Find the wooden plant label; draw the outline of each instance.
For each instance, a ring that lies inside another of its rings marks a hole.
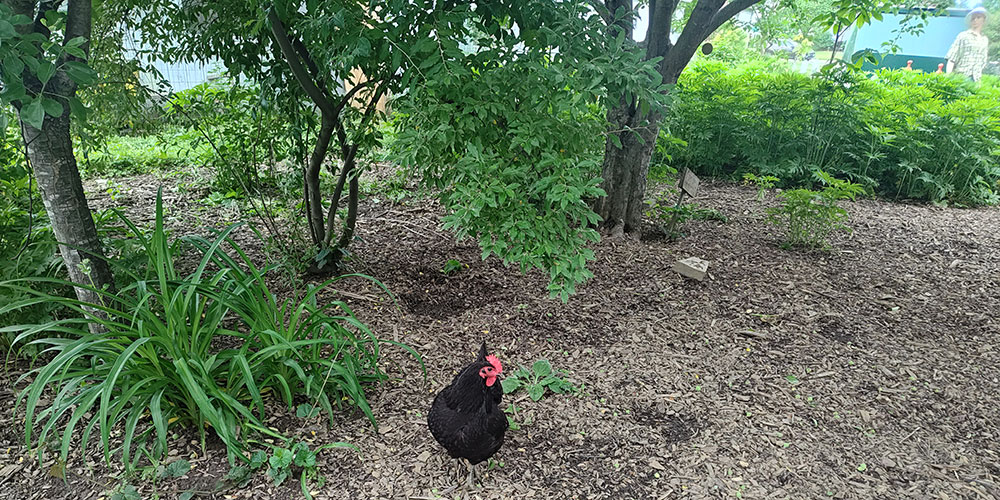
[[[685,168],[682,172],[680,183],[681,190],[690,197],[695,197],[699,187],[700,181],[694,173],[689,169]]]

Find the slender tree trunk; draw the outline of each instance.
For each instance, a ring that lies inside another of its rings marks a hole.
[[[27,151],[54,234],[71,280],[76,283],[93,285],[98,288],[106,286],[113,287],[113,275],[102,250],[93,219],[84,192],[76,161],[73,153],[68,112],[59,117],[46,117],[41,130],[36,129],[22,120],[21,124],[27,145]],[[99,295],[81,288],[76,288],[77,297],[81,300],[92,303],[100,303]]]
[[[305,190],[304,195],[308,212],[308,220],[313,242],[317,247],[322,248],[328,239],[325,232],[325,228],[319,178],[322,162],[325,160],[334,129],[334,121],[324,113],[321,118],[321,125],[314,148],[310,157],[305,177]]]
[[[638,234],[641,223],[649,164],[659,130],[657,115],[642,117],[635,106],[621,104],[608,112],[608,120],[614,130],[608,133],[616,133],[623,147],[619,148],[610,138],[606,141],[605,154],[602,169],[603,182],[601,186],[608,195],[600,200],[596,211],[604,219],[604,227],[613,236],[620,236],[624,234]]]
[[[70,278],[75,283],[114,290],[113,276],[103,251],[85,195],[72,146],[68,100],[76,95],[76,84],[62,71],[58,71],[49,80],[44,92],[62,105],[63,111],[59,117],[45,116],[40,129],[31,126],[20,115],[23,111],[20,103],[14,103],[18,113],[29,161],[34,172],[51,225]],[[79,37],[89,40],[80,47],[88,54],[92,23],[91,0],[68,0],[64,39]],[[17,29],[23,32],[31,30],[48,38],[50,34],[49,28],[39,21],[38,11],[55,8],[59,4],[21,0],[7,3],[15,13],[37,19],[33,25],[23,25]],[[29,93],[38,96],[42,91],[41,82],[26,69],[24,83]],[[100,295],[77,286],[75,290],[78,298],[85,302],[100,303]],[[97,328],[96,324],[91,325],[92,332]],[[80,60],[68,56],[68,60]]]

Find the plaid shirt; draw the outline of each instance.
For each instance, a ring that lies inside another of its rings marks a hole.
[[[980,80],[988,59],[988,37],[971,30],[967,30],[959,34],[947,54],[946,58],[954,63],[954,72],[966,75],[976,81]]]

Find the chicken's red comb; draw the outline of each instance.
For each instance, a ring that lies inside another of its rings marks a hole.
[[[492,355],[487,355],[486,359],[495,369],[497,374],[502,373],[502,365],[500,361],[496,356]]]

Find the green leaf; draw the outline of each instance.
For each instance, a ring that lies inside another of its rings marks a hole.
[[[552,373],[552,367],[548,360],[540,359],[533,364],[532,370],[537,377],[546,377]]]
[[[19,78],[24,68],[24,63],[15,55],[11,54],[3,59],[2,63],[3,65],[3,73],[12,79]]]
[[[194,497],[194,493],[187,491],[189,492],[184,492],[177,496],[178,500],[190,500]]]
[[[67,46],[63,48],[65,52],[75,57],[82,59],[86,59],[86,53],[79,47],[71,46]]]
[[[90,85],[97,81],[99,77],[97,73],[85,63],[77,61],[69,61],[65,63],[64,69],[71,80],[80,85]]]
[[[4,134],[6,129],[8,125],[8,117],[6,113],[4,112],[0,112],[0,135]]]
[[[58,117],[62,115],[64,110],[62,104],[55,100],[47,97],[41,97],[42,106],[47,114],[53,117]]]
[[[82,103],[79,98],[75,97],[71,97],[68,102],[69,102],[70,111],[72,116],[76,119],[82,121],[86,121],[88,118],[90,110]]]
[[[45,111],[41,99],[35,99],[23,107],[22,108],[20,114],[22,120],[37,129],[41,129],[45,115]]]
[[[545,391],[545,387],[540,384],[532,384],[527,387],[528,394],[533,401],[539,401],[543,396]]]
[[[302,418],[312,418],[318,414],[318,408],[306,403],[298,405],[296,412],[297,417]]]
[[[501,386],[504,394],[509,394],[517,390],[522,385],[520,379],[513,377],[507,377],[502,381]]]
[[[610,133],[608,136],[611,141],[615,146],[617,148],[622,150],[623,146],[620,139],[616,133]]]
[[[259,468],[268,461],[266,452],[259,450],[252,455],[250,465],[251,469],[255,470]]]
[[[189,472],[191,468],[191,464],[187,460],[181,459],[168,464],[165,469],[163,477],[170,478],[178,478],[183,476]]]
[[[48,61],[40,61],[36,74],[37,77],[42,84],[46,84],[51,78],[55,74],[56,68],[54,64]]]
[[[13,25],[9,22],[5,20],[0,20],[0,39],[10,39],[16,37],[17,35]]]
[[[276,486],[280,486],[285,480],[289,476],[289,472],[287,468],[281,469],[270,468],[268,471],[268,474],[272,479],[275,485]]]
[[[275,449],[269,460],[269,463],[272,468],[283,469],[289,467],[293,460],[293,455],[290,449]]]
[[[66,42],[65,47],[78,47],[82,45],[86,42],[86,37],[78,36],[71,39]]]

